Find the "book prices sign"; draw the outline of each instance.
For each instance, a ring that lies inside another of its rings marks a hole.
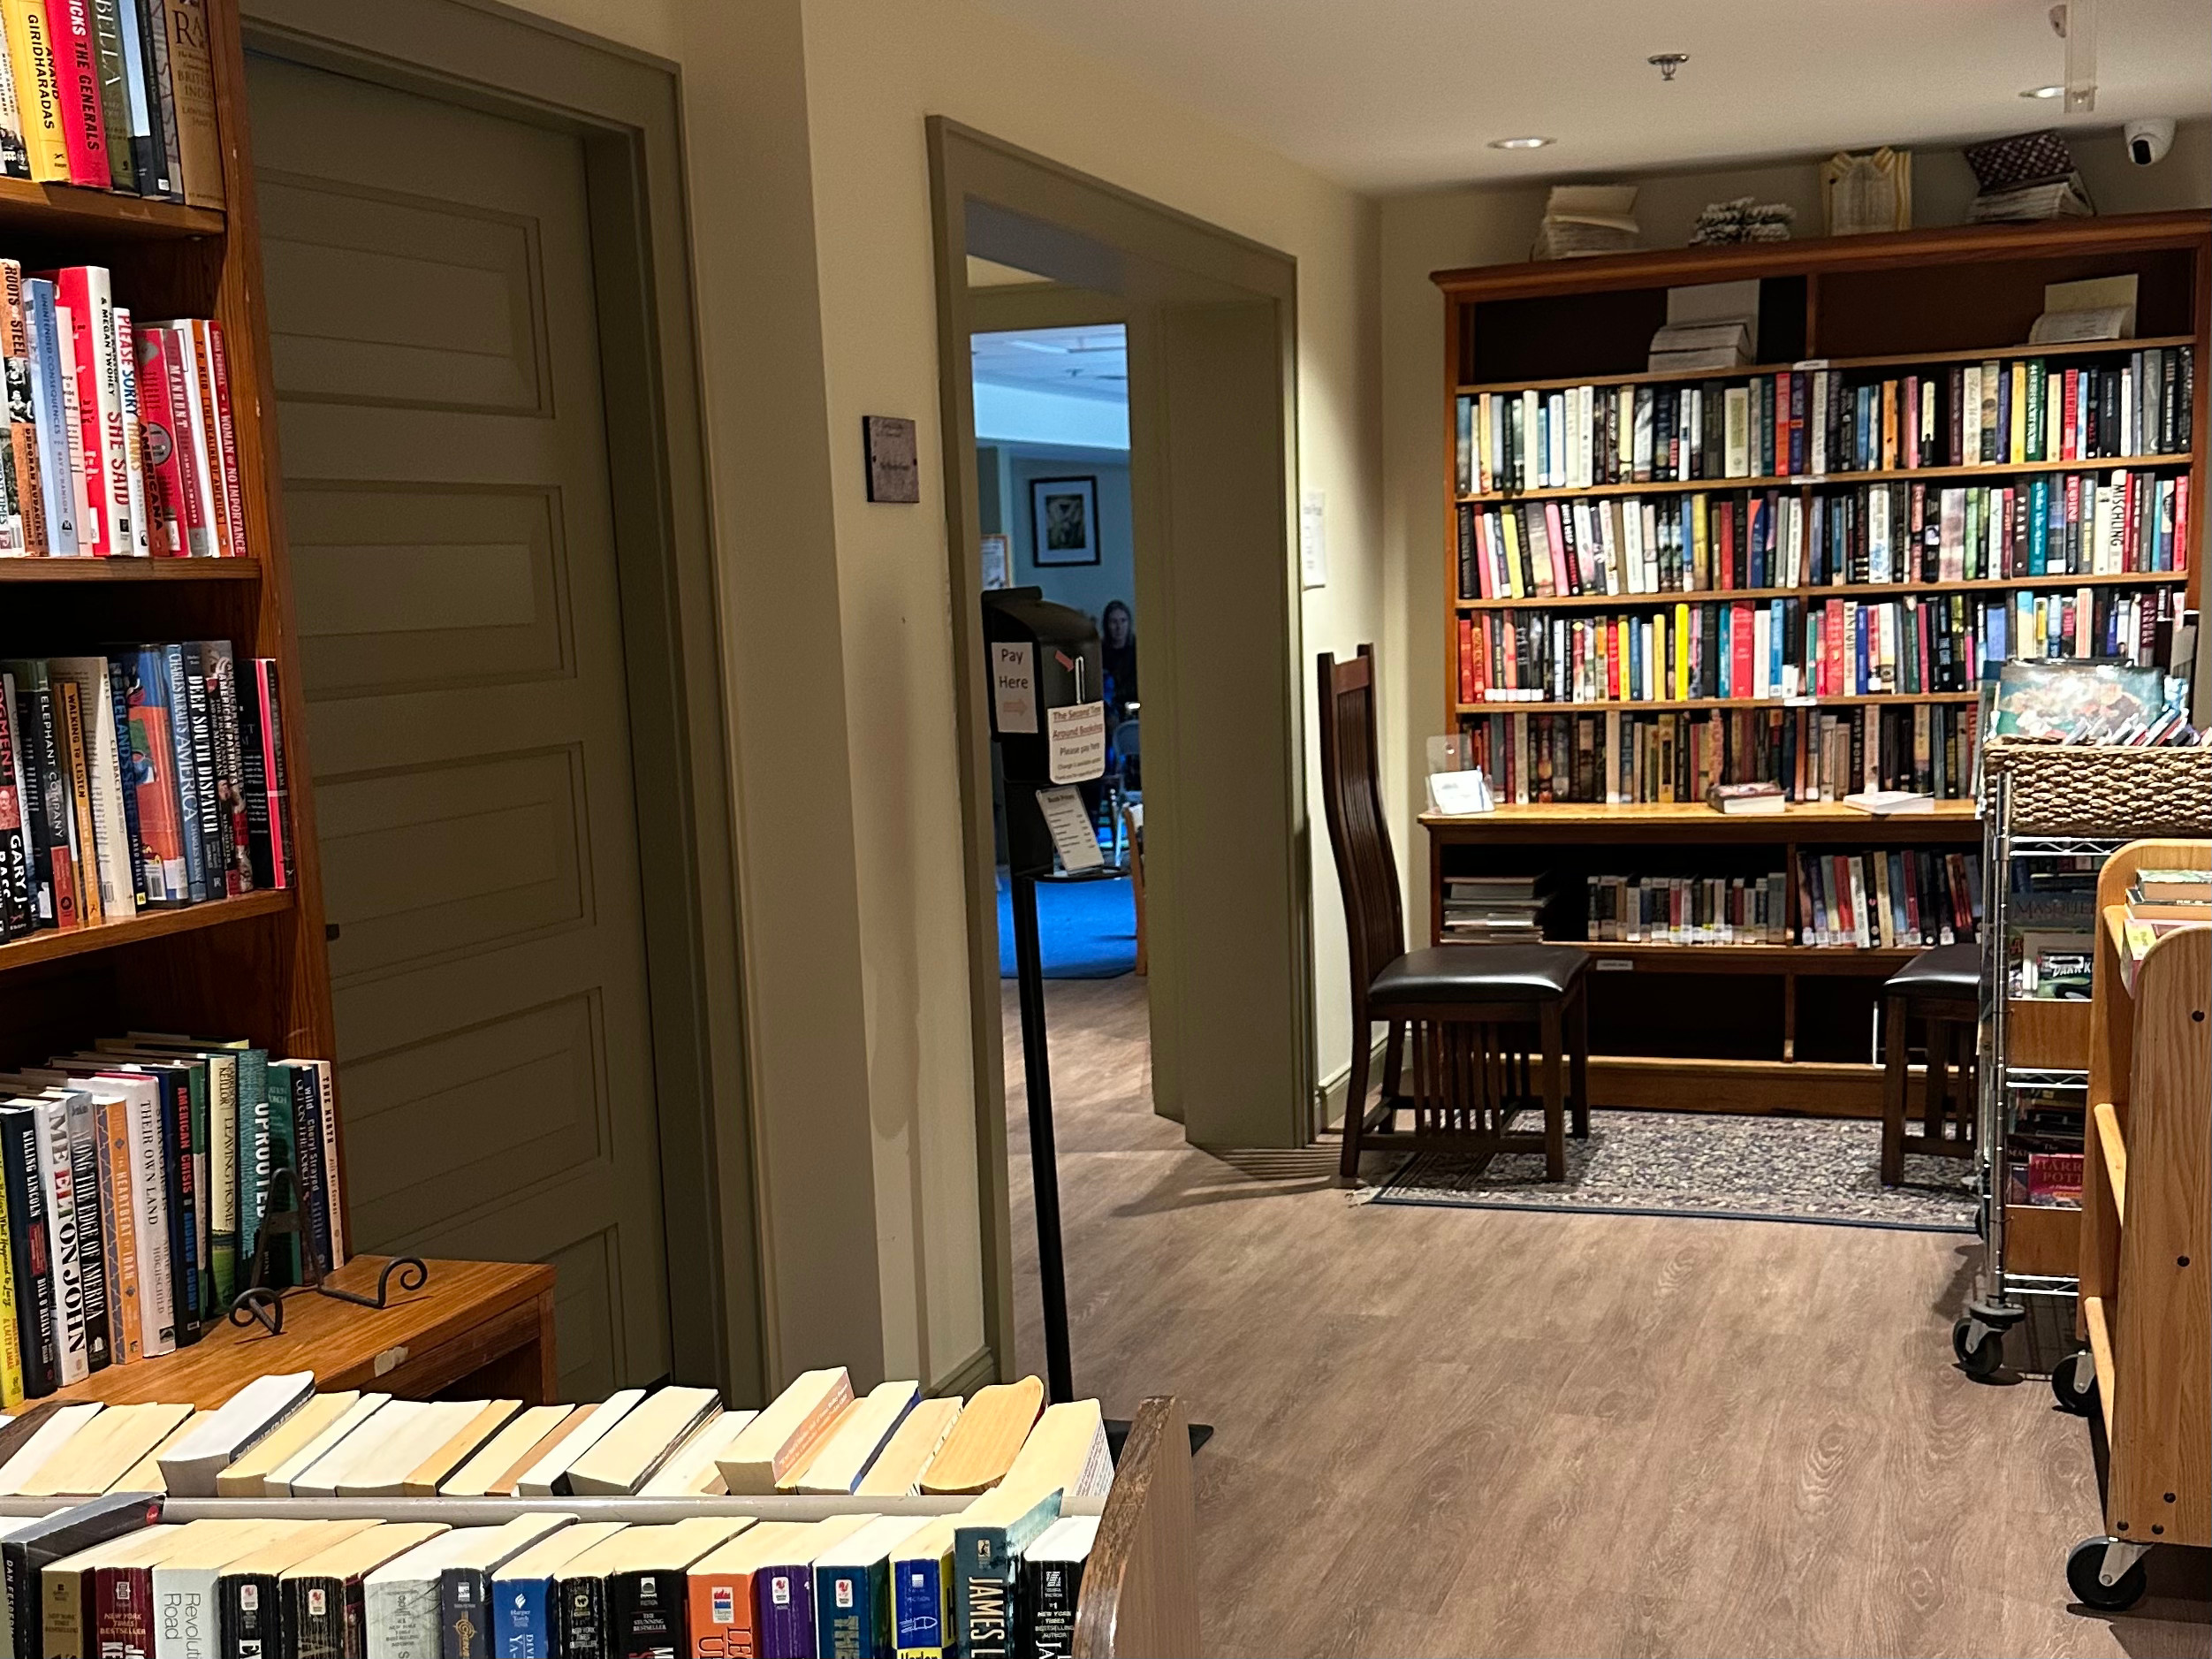
[[[1106,725],[1104,704],[1092,702],[1049,710],[1048,776],[1054,784],[1081,783],[1100,778],[1105,771]]]

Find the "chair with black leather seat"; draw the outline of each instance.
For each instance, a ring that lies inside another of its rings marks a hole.
[[[1958,1159],[1973,1156],[1976,1104],[1973,1066],[1982,966],[1980,944],[1965,942],[1926,949],[1883,984],[1884,1053],[1884,1107],[1881,1165],[1881,1183],[1890,1187],[1902,1183],[1905,1153]],[[1907,1132],[1910,1020],[1919,1018],[1926,1030],[1922,1127],[1917,1134]]]
[[[1361,1151],[1377,1145],[1486,1155],[1503,1151],[1542,1152],[1549,1181],[1563,1179],[1568,1113],[1577,1138],[1587,1135],[1586,952],[1572,945],[1456,945],[1407,951],[1400,890],[1380,793],[1372,647],[1363,643],[1356,658],[1342,664],[1325,653],[1318,661],[1324,803],[1345,911],[1351,978],[1352,1048],[1341,1168],[1345,1182],[1357,1182]],[[1365,1108],[1372,1024],[1388,1024],[1383,1084],[1376,1107]],[[1510,1130],[1516,1113],[1541,1100],[1542,1134]],[[1410,1132],[1394,1127],[1401,1110],[1413,1116]],[[1540,1093],[1532,1090],[1532,1069],[1540,1069]]]

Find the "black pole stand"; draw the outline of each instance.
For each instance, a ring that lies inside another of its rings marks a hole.
[[[1036,1220],[1049,1400],[1060,1404],[1075,1398],[1047,1040],[1044,978],[1034,875],[1012,873],[1011,894]],[[1116,1461],[1131,1427],[1128,1419],[1108,1419],[1106,1424],[1110,1448]],[[1189,1424],[1190,1448],[1195,1452],[1213,1435],[1211,1424]]]

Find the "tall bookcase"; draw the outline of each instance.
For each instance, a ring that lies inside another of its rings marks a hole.
[[[1798,931],[1805,856],[1970,853],[1980,842],[1967,765],[1932,814],[1875,819],[1829,799],[1794,800],[1779,817],[1726,818],[1704,805],[1696,785],[1676,799],[1622,800],[1604,770],[1609,714],[1619,729],[1730,721],[1729,755],[1752,718],[1815,734],[1822,716],[1932,722],[1936,758],[1974,729],[1972,681],[1913,689],[1764,686],[1626,699],[1615,692],[1614,657],[1634,668],[1629,628],[1574,644],[1577,621],[1696,618],[1699,643],[1723,609],[1790,609],[1784,632],[1802,640],[1805,613],[1840,602],[1981,605],[2023,591],[2064,601],[2168,594],[2169,627],[2199,602],[2207,445],[2207,337],[2212,329],[2212,216],[2197,211],[1638,254],[1436,272],[1446,308],[1444,727],[1486,749],[1515,730],[1491,716],[1537,716],[1524,730],[1562,733],[1556,752],[1575,779],[1545,799],[1544,781],[1482,818],[1423,817],[1431,844],[1431,935],[1445,943],[1448,884],[1456,877],[1548,875],[1547,937],[1586,941],[1594,956],[1592,1092],[1598,1103],[1878,1115],[1881,1077],[1871,1058],[1872,1009],[1881,981],[1918,950],[1807,943]],[[1816,371],[1839,388],[1889,379],[1934,379],[1942,408],[1954,369],[2037,358],[2050,369],[2127,364],[2139,350],[2193,347],[2190,440],[2183,453],[2127,459],[2024,460],[1813,470],[1810,458],[1690,478],[1526,486],[1526,478],[1461,480],[1462,400],[1597,386],[1600,445],[1607,393],[1717,389],[1787,371],[1804,392]],[[1668,576],[1691,590],[1640,592],[1597,563],[1595,590],[1498,591],[1463,561],[1463,538],[1486,514],[1552,508],[1601,513],[1623,498],[1659,504],[1737,498],[1749,524],[1752,496],[1793,503],[1799,526],[1836,521],[1835,499],[1880,483],[1904,499],[1921,485],[1934,514],[1942,489],[2017,485],[2025,504],[2030,480],[2130,469],[2188,483],[2187,531],[2168,569],[2022,576],[1920,564],[1897,549],[1890,581],[1814,579],[1808,555],[1797,568],[1719,577],[1718,518],[1704,576]],[[1748,878],[1783,872],[1784,943],[1589,942],[1585,883],[1593,876]],[[1670,374],[1646,372],[1647,352],[1674,287],[1749,281],[1760,285],[1752,367]],[[2130,273],[2139,279],[2134,339],[2029,347],[2047,284]],[[1502,678],[1481,631],[1509,620],[1561,643],[1585,671],[1504,697],[1462,678],[1463,654]],[[1513,770],[1536,779],[1532,750],[1521,750]],[[1797,783],[1795,740],[1778,753]]]
[[[333,1058],[337,1054],[314,795],[277,453],[275,395],[246,109],[245,65],[237,0],[206,0],[226,206],[214,210],[0,179],[0,252],[29,270],[91,263],[110,269],[116,300],[141,316],[214,316],[224,330],[248,556],[241,559],[0,559],[0,657],[44,657],[139,641],[230,639],[239,653],[277,662],[296,876],[291,887],[0,944],[0,1069],[32,1063],[132,1028],[247,1039],[277,1054]],[[331,1387],[373,1376],[390,1391],[420,1396],[475,1378],[498,1392],[545,1399],[553,1389],[552,1271],[543,1266],[436,1262],[427,1288],[376,1313],[318,1298],[294,1310],[281,1338],[217,1324],[177,1354],[98,1372],[64,1396],[218,1403],[248,1378],[269,1370],[311,1368]],[[374,1292],[382,1261],[370,1257],[340,1270],[339,1283]],[[332,1192],[350,1220],[342,1139]]]

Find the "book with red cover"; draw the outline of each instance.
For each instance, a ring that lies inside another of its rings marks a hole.
[[[109,272],[103,267],[82,265],[39,273],[55,284],[57,307],[66,308],[72,341],[78,422],[74,459],[81,460],[85,480],[78,526],[80,552],[106,558],[124,551],[118,536],[117,485],[120,482],[127,502],[127,480],[115,479],[111,440],[120,443],[123,416],[117,391],[109,389],[107,372],[113,365],[114,346],[112,293]]]
[[[247,556],[241,483],[224,331],[219,322],[210,319],[194,324],[208,352],[226,517],[232,538],[224,552],[232,558]]]
[[[99,1566],[93,1574],[92,1595],[93,1616],[87,1633],[94,1637],[100,1659],[148,1659],[155,1653],[156,1627],[151,1580],[152,1563],[114,1567]]]
[[[156,556],[184,556],[188,551],[184,514],[186,497],[185,470],[175,432],[174,339],[168,328],[149,324],[134,332],[133,349],[139,370],[139,407],[150,548]]]
[[[112,186],[103,112],[98,49],[89,0],[44,0],[59,92],[60,121],[68,153],[71,184],[105,191]]]
[[[205,449],[209,500],[209,520],[217,555],[234,558],[239,552],[237,529],[232,517],[232,493],[225,476],[220,411],[209,339],[205,323],[195,319],[178,322],[179,335],[190,347],[191,377],[187,389],[194,400]]]

